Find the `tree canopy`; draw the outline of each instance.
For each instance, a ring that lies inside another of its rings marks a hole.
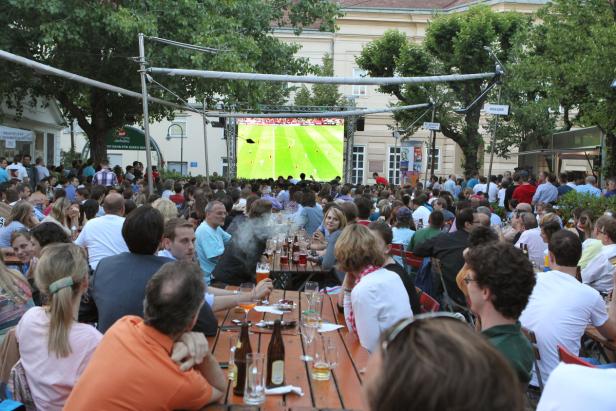
[[[477,6],[464,13],[438,16],[430,22],[423,45],[410,42],[404,33],[397,31],[388,31],[380,38],[368,44],[357,59],[357,64],[372,76],[418,76],[442,74],[490,72],[495,70],[494,62],[485,50],[486,46],[492,47],[501,61],[507,61],[513,46],[513,42],[518,33],[527,29],[530,24],[530,18],[515,12],[497,13],[484,6]],[[483,139],[479,132],[479,124],[481,105],[461,116],[454,113],[454,109],[468,106],[481,92],[485,81],[467,81],[440,85],[434,84],[398,86],[392,85],[380,87],[380,91],[397,97],[400,105],[421,103],[434,99],[437,108],[435,121],[441,123],[441,133],[459,145],[464,155],[464,169],[466,174],[471,174],[480,168],[479,151],[483,146]],[[412,124],[422,112],[398,112],[395,117],[404,129]],[[407,134],[416,132],[416,127]]]
[[[253,0],[231,1],[209,0],[184,0],[171,3],[165,0],[104,0],[90,1],[68,0],[7,0],[0,3],[0,24],[7,29],[0,31],[0,49],[91,78],[135,91],[140,91],[140,81],[134,57],[138,55],[138,33],[220,49],[216,54],[201,53],[150,42],[146,42],[146,59],[151,66],[287,74],[304,74],[313,69],[307,60],[296,57],[297,45],[284,43],[271,34],[276,25],[291,26],[298,35],[304,26],[318,23],[321,30],[335,30],[335,18],[340,15],[337,4],[326,0]],[[18,108],[25,103],[24,96],[41,96],[57,100],[70,118],[74,118],[89,138],[94,159],[98,162],[106,157],[105,135],[114,128],[139,121],[142,116],[141,101],[55,77],[40,75],[31,70],[1,61],[0,69],[4,74],[0,87],[0,98]],[[218,99],[255,106],[259,103],[278,103],[289,95],[285,84],[269,84],[241,81],[222,81],[163,76],[155,79],[185,99],[194,97],[212,104]],[[157,104],[150,104],[150,114],[155,121],[171,114],[169,109]],[[151,85],[149,89],[151,95],[169,100],[175,99],[160,88]]]
[[[343,95],[338,91],[338,85],[334,84],[322,84],[318,83],[312,85],[310,90],[306,85],[302,85],[297,92],[294,99],[294,104],[300,106],[339,106],[346,105],[347,102]],[[315,73],[320,76],[334,76],[333,59],[329,54],[325,54],[323,58],[323,64],[315,70]]]

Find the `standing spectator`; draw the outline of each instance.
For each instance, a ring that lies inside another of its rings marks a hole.
[[[566,173],[560,173],[559,178],[559,184],[560,184],[557,188],[558,192],[558,196],[559,198],[571,191],[575,189],[574,188],[568,184],[568,177]]]
[[[448,178],[443,185],[443,190],[447,191],[453,195],[455,195],[456,177],[456,176],[452,174]]]
[[[66,196],[71,202],[75,202],[76,198],[76,194],[77,188],[79,185],[79,179],[75,176],[71,176],[68,180],[66,187],[65,185]]]
[[[126,172],[124,175],[125,180],[127,180],[132,183],[135,179],[135,175],[133,174],[134,170],[134,167],[130,165],[129,165],[127,166],[126,167]]]
[[[529,175],[527,171],[523,170],[519,172],[521,184],[517,186],[514,190],[512,195],[512,199],[516,200],[520,203],[526,203],[531,204],[536,191],[536,187],[529,183]]]
[[[27,182],[28,178],[28,173],[24,166],[21,164],[22,159],[22,155],[16,155],[13,159],[13,163],[5,168],[9,175],[10,179],[15,179],[21,182]]]
[[[198,266],[185,262],[166,263],[146,284],[143,319],[136,316],[124,316],[108,330],[86,371],[71,394],[65,409],[70,410],[96,409],[101,410],[120,409],[199,409],[223,397],[228,384],[217,360],[208,348],[207,341],[202,334],[190,332],[197,320],[202,305],[205,288]]]
[[[558,190],[552,183],[552,177],[548,172],[543,171],[539,173],[537,181],[538,185],[535,193],[532,198],[532,205],[535,205],[540,202],[547,204],[556,202],[558,195]]]
[[[375,184],[380,185],[388,186],[389,184],[387,179],[381,176],[376,172],[374,172],[373,175],[374,181],[375,179]]]
[[[5,157],[0,157],[0,183],[5,183],[9,181],[9,175],[6,169],[8,165],[8,163]]]
[[[466,188],[473,189],[474,189],[474,186],[479,183],[479,174],[478,172],[474,172],[471,176],[466,185]]]
[[[403,319],[407,319],[413,315],[405,288],[398,274],[381,267],[385,261],[383,253],[384,243],[366,227],[358,224],[352,224],[344,229],[335,246],[335,253],[340,269],[346,273],[343,283],[344,299],[344,310],[345,318],[348,329],[357,335],[362,346],[371,352],[377,350],[379,337],[383,331]]]
[[[596,187],[597,179],[593,176],[587,176],[585,180],[585,184],[581,185],[576,185],[575,189],[578,193],[589,194],[597,197],[601,196],[601,190]]]
[[[44,179],[50,177],[50,175],[49,171],[45,165],[44,165],[42,157],[38,157],[35,161],[35,167],[37,175],[37,182],[39,182]]]
[[[518,318],[526,306],[535,283],[535,277],[531,264],[521,251],[504,242],[494,242],[469,249],[465,256],[465,260],[468,267],[467,273],[463,280],[467,288],[470,308],[480,319],[481,332],[496,349],[507,358],[517,374],[521,387],[525,387],[530,380],[534,357],[530,342],[522,333]]]
[[[25,154],[22,159],[23,165],[23,166],[26,170],[28,177],[28,183],[31,189],[34,190],[38,181],[37,176],[37,171],[33,164],[31,162],[31,157],[29,154]]]
[[[550,271],[539,274],[528,304],[520,318],[521,325],[534,332],[536,336],[541,360],[538,363],[543,382],[547,381],[553,369],[558,365],[559,359],[557,347],[559,344],[575,355],[579,355],[581,338],[589,324],[595,326],[601,335],[608,339],[616,339],[616,299],[612,299],[609,305],[609,316],[606,310],[606,304],[598,292],[587,285],[580,283],[576,278],[578,262],[582,251],[580,239],[573,233],[567,230],[560,230],[552,235],[548,246]],[[538,381],[534,371],[530,385],[538,388]]]
[[[323,221],[323,213],[322,209],[317,207],[316,200],[316,194],[310,190],[303,193],[301,202],[302,208],[298,218],[298,226],[305,229],[309,236],[313,235]]]
[[[109,161],[105,160],[100,162],[101,170],[95,173],[92,180],[92,185],[100,185],[105,187],[112,186],[117,186],[118,182],[116,174],[109,168]]]
[[[212,273],[220,257],[224,252],[225,247],[231,239],[231,235],[226,232],[222,229],[227,214],[226,209],[223,203],[219,201],[211,201],[205,208],[205,219],[199,226],[196,231],[196,242],[197,254],[201,268],[204,273],[204,277],[206,284],[210,285]]]
[[[55,244],[47,246],[37,264],[35,275],[37,287],[48,299],[48,307],[33,307],[24,314],[16,328],[16,333],[21,361],[36,408],[42,410],[61,410],[73,387],[86,367],[102,336],[100,332],[90,325],[78,323],[75,319],[81,296],[88,287],[88,266],[82,251],[77,246],[70,244]]]
[[[184,195],[182,194],[183,188],[181,183],[179,182],[175,182],[173,188],[174,192],[175,193],[171,195],[170,194],[169,199],[179,207],[183,206],[183,205],[185,201]]]
[[[125,220],[124,215],[124,200],[120,194],[114,193],[110,193],[104,200],[103,207],[105,211],[105,215],[88,221],[75,241],[76,244],[86,249],[88,254],[89,264],[92,270],[96,270],[97,266],[101,259],[130,251],[122,235],[122,228]]]
[[[122,227],[122,235],[130,251],[101,259],[92,279],[91,294],[96,304],[98,311],[98,327],[103,333],[116,321],[126,315],[141,315],[143,311],[143,303],[145,286],[149,280],[162,265],[173,260],[155,255],[162,238],[164,227],[163,218],[159,211],[149,206],[143,206],[136,209],[127,216]],[[197,324],[197,329],[209,335],[215,334],[217,323],[208,304],[205,304],[201,310]]]
[[[88,159],[84,168],[83,169],[82,174],[84,178],[86,181],[90,181],[94,176],[96,172],[93,166],[93,161],[92,159]]]

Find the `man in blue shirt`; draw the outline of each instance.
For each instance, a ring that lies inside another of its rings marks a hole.
[[[448,179],[443,185],[443,190],[447,191],[452,194],[454,194],[455,190],[456,183],[456,179],[455,175],[450,175]]]
[[[227,214],[224,204],[219,201],[212,201],[205,207],[205,219],[196,230],[196,247],[199,263],[204,274],[205,283],[209,285],[211,282],[211,276],[214,269],[219,258],[223,253],[226,245],[231,239],[231,235],[224,231],[221,227],[224,225]]]
[[[568,183],[568,178],[566,173],[561,173],[559,176],[559,182],[560,184],[558,188],[557,187],[558,193],[558,198],[575,189],[570,185]]]
[[[593,176],[587,176],[585,180],[586,184],[582,185],[578,185],[574,188],[578,193],[589,194],[590,194],[597,197],[601,196],[601,190],[596,187],[596,178]]]
[[[546,204],[555,202],[558,197],[558,189],[550,182],[551,176],[546,172],[540,172],[538,176],[538,186],[536,191],[532,199],[532,206],[540,202],[546,203]]]
[[[473,189],[474,186],[479,183],[479,173],[477,172],[473,174],[471,179],[469,179],[466,185],[466,187]]]
[[[9,180],[9,176],[7,171],[6,170],[7,165],[8,167],[8,162],[5,157],[0,157],[0,183],[8,182]]]

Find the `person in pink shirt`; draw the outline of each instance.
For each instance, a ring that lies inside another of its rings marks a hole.
[[[61,410],[78,378],[84,371],[94,351],[102,338],[102,334],[92,326],[76,322],[81,296],[88,286],[88,265],[83,251],[75,244],[64,243],[45,246],[35,272],[35,281],[42,294],[46,296],[48,305],[41,307],[33,307],[24,314],[16,328],[16,336],[19,346],[21,362],[34,403],[37,409],[49,411]]]

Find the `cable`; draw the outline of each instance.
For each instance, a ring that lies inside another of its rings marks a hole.
[[[149,36],[145,36],[145,38],[153,41],[174,46],[208,53],[215,54],[222,51],[228,51],[215,48],[210,47],[200,46],[180,42],[156,37]]]
[[[209,112],[205,116],[212,117],[237,118],[310,118],[333,117],[342,117],[361,116],[371,114],[384,113],[418,109],[431,107],[431,103],[422,103],[422,104],[399,106],[385,108],[361,110],[337,111],[314,112],[294,113],[239,113]]]

